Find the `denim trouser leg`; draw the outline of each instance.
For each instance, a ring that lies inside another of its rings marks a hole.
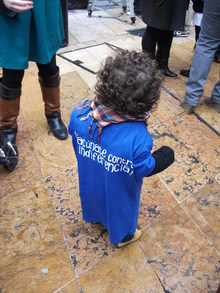
[[[197,42],[191,67],[190,71],[190,75],[188,80],[185,86],[186,88],[185,101],[189,104],[193,106],[197,106],[204,92],[203,87],[207,79],[215,53],[220,43],[220,0],[206,0],[204,7],[204,11],[203,16],[199,38]],[[218,81],[213,90],[212,97],[219,100],[218,96],[219,94],[219,83]]]
[[[220,69],[219,71],[219,79],[215,85],[212,91],[212,92],[211,96],[214,101],[218,104],[220,104]]]

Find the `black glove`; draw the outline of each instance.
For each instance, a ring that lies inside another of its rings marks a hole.
[[[170,147],[166,146],[162,146],[161,148],[153,152],[152,155],[155,159],[155,163],[156,161],[155,167],[153,171],[148,177],[155,174],[160,172],[164,170],[168,167],[173,163],[175,158],[174,156],[174,152]]]

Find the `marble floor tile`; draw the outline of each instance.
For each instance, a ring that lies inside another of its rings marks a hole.
[[[128,23],[123,23],[119,24],[120,20],[114,20],[106,22],[105,21],[105,25],[110,29],[117,35],[119,35],[123,34],[128,30],[132,29],[131,25]]]
[[[74,38],[79,42],[83,42],[94,39],[95,40],[99,39],[101,37],[111,35],[115,35],[115,33],[111,28],[111,27],[106,26],[104,22],[102,22],[103,17],[105,17],[109,18],[109,14],[105,13],[104,14],[99,12],[97,17],[94,13],[92,17],[88,17],[88,13],[83,13],[79,15],[76,14],[76,18],[80,19],[80,25],[74,25],[69,28],[70,31]]]
[[[69,60],[74,61],[79,60],[83,62],[85,67],[85,65],[86,63],[93,59],[94,59],[92,55],[91,56],[87,49],[88,48],[83,48],[78,50],[72,51],[70,51],[62,54],[63,57],[68,59]],[[75,66],[76,69],[77,67],[77,65],[73,65]],[[96,48],[96,44],[94,47]],[[79,66],[78,69],[80,68]]]
[[[169,60],[169,64],[172,64],[172,66],[176,65],[177,69],[182,69],[182,64],[186,63],[189,65],[191,65],[194,51],[193,50],[194,42],[187,42],[187,46],[186,44],[177,45],[173,45],[171,51]],[[182,62],[177,62],[180,61]],[[173,70],[173,67],[172,68]]]
[[[192,45],[192,49],[193,49],[195,41],[195,36],[194,32],[192,32],[186,37],[174,37],[173,40],[172,44],[175,45],[173,44],[177,45],[181,45],[180,46],[184,44],[188,45],[190,42]]]
[[[219,63],[213,61],[208,77],[208,82],[210,81],[212,84],[213,82],[213,86],[219,79]]]
[[[131,38],[130,34],[125,34],[120,37],[120,39],[116,38],[110,41],[112,42],[109,42],[113,45],[122,49],[129,50],[136,50],[141,51],[141,40],[138,36],[137,39],[135,36],[136,42],[132,41],[133,38]]]
[[[77,41],[74,37],[69,31],[68,33],[68,46],[66,46],[66,48],[71,45],[74,46],[72,45],[77,46]]]
[[[163,122],[159,120],[154,113],[154,111],[152,111],[149,119],[148,120],[148,127],[152,128],[162,123]]]
[[[40,164],[35,147],[30,134],[27,123],[23,114],[21,110],[18,120],[18,125],[17,144],[19,155],[18,165],[14,171],[10,172],[5,170],[1,164],[0,167],[0,199],[15,192],[28,186],[33,182],[41,180],[43,177],[43,175]]]
[[[95,46],[93,47],[87,48],[87,52],[93,56],[96,60],[98,60],[100,65],[104,62],[107,57],[114,55],[115,52],[114,51],[111,47],[104,43],[105,44],[100,44],[99,46]]]
[[[26,76],[24,80],[24,94],[22,106],[24,112],[29,126],[29,130],[33,140],[36,152],[45,176],[48,176],[59,171],[63,170],[67,167],[71,167],[72,163],[70,159],[70,154],[74,155],[70,136],[66,141],[56,139],[50,131],[43,113],[44,112],[40,89],[38,85],[37,78],[36,76],[26,73]],[[88,92],[88,87],[78,74],[75,71],[61,76],[61,106],[62,118],[65,124],[68,125],[70,115],[74,107],[86,99]],[[35,99],[36,103],[33,103],[33,99]],[[42,119],[38,118],[42,115]],[[32,93],[31,96],[27,93]]]
[[[68,24],[69,28],[76,26],[79,26],[81,23],[81,21],[79,17],[76,17],[77,13],[76,14],[76,10],[69,10],[68,13]]]
[[[144,293],[151,292],[160,293],[164,292],[163,288],[160,283],[157,276],[151,267],[146,261],[146,258],[143,252],[137,243],[133,243],[127,247],[118,250],[112,254],[106,259],[101,262],[91,270],[83,275],[79,277],[79,282],[83,292],[91,293],[95,292],[99,293],[106,292],[115,292],[119,293],[130,292],[137,292]]]
[[[0,212],[1,219],[0,223],[1,237],[0,235],[1,248],[0,246],[1,258],[0,262],[1,270],[0,287],[3,292],[51,292],[64,285],[76,277],[57,221],[47,189],[44,187],[45,183],[34,184],[26,189],[5,198],[1,199]]]
[[[173,38],[175,39],[172,44],[169,61],[169,64],[171,64],[179,69],[183,69],[181,68],[184,63],[189,65],[185,68],[188,69],[189,69],[192,62],[194,51],[194,45],[195,43],[193,39],[193,41],[188,38],[185,39],[185,42],[181,42],[183,41],[179,39],[177,43],[177,38]]]
[[[104,49],[108,50],[108,56],[110,55],[110,51],[112,54],[114,51],[104,44],[100,44],[102,45],[96,45],[89,47],[85,49],[77,50],[71,52],[71,51],[61,54],[61,57],[66,58],[68,58],[66,60],[75,62],[78,61],[80,62],[79,65],[73,64],[72,65],[75,71],[85,71],[85,73],[89,72],[95,75],[96,72],[100,69],[101,63],[105,58],[105,55],[103,51],[103,55],[99,53]],[[94,51],[95,52],[97,53],[95,55]]]
[[[186,49],[192,52],[194,51],[194,41],[195,39],[192,40],[192,39],[188,37],[186,38],[182,38],[174,37],[173,39],[172,46],[178,45],[179,46],[182,48]],[[194,32],[192,32],[193,38],[194,36]]]
[[[179,78],[181,76],[180,74],[180,70],[185,68],[188,69],[190,68],[190,66],[192,58],[192,54],[187,54],[183,54],[185,52],[182,52],[182,54],[187,56],[183,56],[186,58],[180,58],[181,54],[180,52],[172,52],[169,61],[169,69],[177,74]],[[168,76],[167,79],[170,79]],[[186,52],[188,53],[188,51]]]
[[[158,102],[158,104],[156,108],[153,112],[153,113],[156,117],[158,119],[163,122],[177,116],[182,113],[183,113],[184,110],[180,107],[179,102],[175,97],[171,96],[172,95],[168,92],[166,87],[163,87],[161,93],[160,98]]]
[[[59,289],[54,292],[55,293],[82,293],[82,290],[78,283],[78,280],[73,280],[75,281],[72,281],[66,284],[66,285]]]
[[[220,131],[220,122],[219,115],[216,111],[216,110],[211,107],[208,107],[203,101],[203,97],[201,100],[202,101],[199,105],[194,111],[199,117],[202,120],[206,123],[208,123],[219,135]],[[204,97],[204,98],[207,97],[207,95],[202,96]],[[208,96],[209,98],[210,96],[210,95]]]
[[[92,91],[94,91],[96,82],[97,81],[96,77],[97,76],[89,72],[82,69],[81,68],[78,72],[79,75],[82,79],[88,86]],[[89,98],[90,99],[94,98],[95,95],[94,92],[92,92]]]
[[[163,125],[159,125],[149,130],[154,140],[154,149],[157,149],[164,145],[170,146],[174,150],[175,156],[175,161],[170,167],[159,174],[159,176],[170,191],[176,198],[180,202],[193,193],[197,191],[208,182],[214,181],[214,174],[210,171],[188,150],[187,145],[184,144],[181,139],[179,139],[172,133]]]
[[[92,35],[90,29],[86,26],[88,25],[82,25],[82,24],[79,26],[75,26],[69,29],[69,30],[72,35],[77,41],[81,43],[86,42],[93,40],[94,40],[94,36]]]
[[[144,232],[140,240],[138,241],[147,259],[147,262],[151,265],[167,292],[216,292],[220,281],[219,268],[219,256],[214,248],[207,240],[186,214],[181,207],[178,207],[160,221],[154,224]]]
[[[192,218],[202,231],[210,242],[216,247],[220,256],[220,241],[219,243],[220,237],[220,183],[216,181],[212,182],[214,183],[208,184],[197,193],[186,199],[182,204],[183,208],[186,209]]]
[[[177,78],[172,78],[166,77],[163,84],[164,88],[169,94],[174,96],[173,99],[177,98],[178,99],[176,102],[178,106],[181,110],[183,112],[184,110],[180,107],[179,102],[178,100],[182,99],[184,97],[185,93],[185,82],[186,82],[185,78],[180,75],[179,72],[177,72],[178,76]]]
[[[94,39],[98,40],[99,38],[107,36],[114,36],[115,34],[115,33],[112,29],[108,27],[104,24],[102,23],[97,24],[99,25],[95,24],[91,24],[90,27],[89,25],[90,31],[94,37]]]
[[[57,218],[62,231],[65,237],[72,262],[78,275],[80,275],[84,273],[110,254],[116,249],[110,244],[107,231],[104,226],[97,224],[87,223],[82,220],[82,216],[78,185],[78,175],[76,169],[68,170],[63,173],[51,176],[47,180],[47,184],[53,203],[54,208],[57,214]]]
[[[131,49],[141,52],[142,51],[141,38],[138,36],[134,36],[130,37],[130,35],[126,35],[128,36],[124,37],[124,41],[127,42],[125,43],[131,47]]]
[[[151,176],[153,177],[144,178],[142,187],[141,196],[140,206],[139,217],[138,223],[143,231],[147,229],[153,223],[157,221],[162,217],[170,212],[174,208],[179,204],[157,175]]]
[[[74,72],[72,71],[76,71],[80,68],[79,67],[75,65],[67,60],[66,61],[63,57],[62,59],[62,52],[60,57],[58,54],[56,58],[57,62],[57,66],[59,66],[60,70],[60,72],[61,76],[67,73]]]
[[[179,116],[178,116],[164,122],[164,124],[175,137],[182,142],[183,145],[185,145],[192,155],[200,162],[209,170],[213,172],[213,176],[219,173],[220,167],[220,158],[219,154],[220,146],[220,140],[218,135],[214,132],[212,128],[208,127],[205,123],[201,122],[195,115],[190,115],[184,114]],[[217,122],[213,127],[214,129],[218,124],[220,129],[220,122]],[[216,120],[218,114],[216,112]]]

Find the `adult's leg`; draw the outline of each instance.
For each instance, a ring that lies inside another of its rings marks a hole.
[[[195,25],[195,39],[196,43],[198,40],[201,28],[200,26]],[[195,45],[196,47],[196,44]]]
[[[173,31],[169,31],[161,30],[158,39],[158,45],[157,49],[156,58],[159,68],[162,69],[162,70],[166,76],[173,77],[177,77],[177,74],[169,70],[168,64],[173,37]]]
[[[220,46],[219,44],[217,51],[216,51],[214,60],[215,62],[220,63]]]
[[[14,170],[17,164],[18,160],[18,151],[16,146],[17,124],[17,118],[19,114],[20,104],[21,89],[21,85],[24,74],[24,70],[11,70],[3,68],[3,76],[0,81],[0,164],[3,164],[7,170],[12,171]]]
[[[196,43],[199,37],[200,29],[201,29],[200,26],[196,26],[195,24],[195,41],[194,50],[196,46]],[[181,75],[187,77],[189,77],[190,71],[190,69],[181,69],[180,72]]]
[[[66,139],[68,136],[67,130],[61,118],[60,99],[60,79],[59,68],[56,64],[56,58],[54,54],[49,64],[41,64],[37,63],[39,71],[39,80],[41,88],[44,104],[45,102],[45,113],[49,126],[55,137],[59,139]]]
[[[54,55],[51,60],[50,63],[46,64],[43,64],[37,63],[37,66],[39,70],[39,76],[43,77],[47,78],[45,77],[50,77],[56,75],[57,71],[58,71],[56,63],[56,55]]]
[[[211,97],[209,98],[205,98],[204,101],[206,105],[212,107],[219,113],[220,113],[220,69],[219,72],[219,79],[215,85],[212,91]]]
[[[155,59],[156,46],[160,32],[161,31],[157,29],[149,26],[147,26],[144,34],[142,38],[142,51],[149,54],[149,56],[153,59]]]
[[[200,99],[204,92],[203,87],[207,79],[214,56],[217,49],[220,43],[220,0],[206,0],[204,7],[203,17],[201,27],[201,29],[194,53],[194,55],[190,71],[190,75],[188,80],[185,85],[186,89],[185,97],[181,101],[181,105],[189,115],[192,112],[194,107],[198,105]]]

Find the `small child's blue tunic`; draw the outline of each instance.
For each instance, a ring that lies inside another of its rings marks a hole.
[[[8,69],[21,70],[28,68],[28,61],[33,61],[42,64],[48,64],[53,56],[62,45],[62,41],[64,37],[62,13],[60,2],[60,0],[34,0],[33,3],[34,9],[20,13],[13,18],[0,14],[0,67]]]
[[[144,122],[137,122],[133,121],[114,124],[107,126],[102,130],[99,143],[97,140],[97,132],[94,122],[90,133],[88,129],[91,122],[91,117],[84,121],[80,121],[79,113],[83,113],[84,109],[79,112],[76,107],[71,114],[69,126],[69,133],[72,137],[72,141],[78,163],[79,189],[82,208],[83,219],[87,222],[98,222],[103,224],[107,229],[109,233],[111,243],[115,245],[121,242],[125,236],[134,234],[137,226],[139,211],[141,187],[143,182],[143,177],[151,174],[155,166],[155,160],[151,154],[153,141]]]

